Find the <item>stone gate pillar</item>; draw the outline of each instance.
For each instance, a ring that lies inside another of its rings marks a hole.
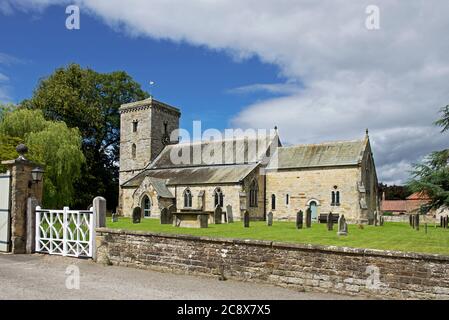
[[[42,165],[37,164],[30,161],[23,156],[27,152],[27,148],[23,145],[21,145],[16,148],[20,155],[17,159],[14,160],[2,161],[2,164],[8,167],[11,175],[10,195],[11,211],[11,253],[26,253],[27,237],[27,206],[28,198],[32,197],[40,204],[42,203],[43,185],[43,180],[39,181],[33,181],[32,170],[38,167],[42,168]]]

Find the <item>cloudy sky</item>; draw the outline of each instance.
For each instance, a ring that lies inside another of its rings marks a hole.
[[[277,124],[284,144],[306,143],[363,137],[365,128],[369,128],[380,180],[389,183],[402,183],[407,179],[410,166],[431,151],[449,147],[449,136],[440,134],[434,124],[440,108],[449,103],[449,2],[445,0],[275,0],[128,0],[55,1],[47,0],[0,0],[0,100],[17,102],[30,95],[39,78],[49,74],[55,68],[73,61],[103,71],[122,69],[128,72],[148,90],[145,82],[155,80],[154,97],[181,106],[184,112],[182,125],[188,127],[192,120],[204,119],[203,126],[219,128],[238,127],[271,128]],[[65,27],[65,6],[76,2],[81,8],[81,29],[68,31]],[[379,30],[371,30],[366,27],[367,5],[376,5],[380,10]]]

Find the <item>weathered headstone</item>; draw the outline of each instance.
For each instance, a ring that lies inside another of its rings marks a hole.
[[[382,226],[384,225],[384,218],[382,214],[379,219],[379,225]]]
[[[218,205],[217,205],[214,211],[214,223],[217,224],[221,224],[222,222],[222,213],[223,215],[222,208]]]
[[[296,219],[296,228],[298,229],[302,229],[303,227],[303,212],[304,211],[300,210],[297,212]]]
[[[209,219],[208,215],[204,215],[202,214],[197,216],[197,219],[199,223],[200,228],[208,228],[208,219]]]
[[[267,226],[271,227],[273,223],[273,213],[271,212],[270,211],[267,215]]]
[[[378,226],[379,222],[379,218],[378,213],[376,210],[374,213],[374,226]]]
[[[96,215],[96,227],[106,227],[106,199],[102,197],[99,196],[93,199],[93,209]]]
[[[348,229],[345,217],[343,216],[345,215],[341,215],[338,220],[338,230],[337,234],[340,236],[346,236],[348,233]]]
[[[409,215],[409,223],[410,227],[414,228],[413,217],[413,215]]]
[[[113,213],[112,216],[112,222],[118,222],[118,214],[117,213]]]
[[[171,224],[173,223],[169,221],[169,212],[168,208],[163,208],[161,211],[160,219],[160,223],[163,224]]]
[[[419,231],[420,221],[419,221],[420,219],[419,214],[416,214],[415,217],[415,228],[418,232]]]
[[[141,221],[141,209],[140,207],[136,207],[133,209],[132,220],[133,218],[133,223],[140,223]]]
[[[310,207],[308,209],[307,207],[306,214],[306,228],[311,228],[311,224],[312,220],[311,218],[312,214],[312,211]]]
[[[447,229],[448,227],[449,216],[445,216],[444,218],[443,216],[443,228]]]
[[[243,219],[244,221],[244,226],[245,228],[249,228],[250,224],[250,216],[248,211],[246,211],[245,210]]]
[[[227,205],[226,208],[226,214],[228,218],[228,222],[231,223],[235,222],[234,221],[233,216],[232,207],[231,205]]]
[[[333,216],[332,212],[330,212],[327,217],[327,225],[328,231],[332,231],[333,229]]]
[[[172,204],[168,208],[168,222],[169,224],[173,224],[174,217],[174,213],[175,214],[177,210],[176,206]]]
[[[444,228],[444,217],[442,216],[440,216],[440,227],[443,228]]]

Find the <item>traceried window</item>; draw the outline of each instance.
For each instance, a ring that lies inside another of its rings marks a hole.
[[[135,159],[136,157],[137,149],[136,144],[132,144],[132,149],[131,147],[132,151],[131,149],[132,158]]]
[[[271,197],[271,208],[272,210],[276,210],[276,198],[275,194],[272,194]]]
[[[251,183],[250,188],[250,192],[249,197],[250,207],[258,207],[258,185],[256,180],[255,180]]]
[[[187,208],[191,208],[192,206],[192,195],[190,190],[188,189],[187,188],[184,192],[184,207]]]
[[[218,207],[216,206],[218,205],[219,207],[223,207],[223,193],[221,189],[220,188],[216,188],[214,192],[214,208]]]

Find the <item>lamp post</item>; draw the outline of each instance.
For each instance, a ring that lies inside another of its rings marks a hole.
[[[38,182],[42,181],[43,175],[45,172],[41,167],[36,167],[31,171],[33,182],[36,183],[40,183]]]

